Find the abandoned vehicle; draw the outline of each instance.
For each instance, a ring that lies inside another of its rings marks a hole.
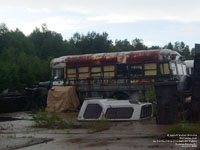
[[[146,90],[152,88],[153,84],[157,82],[178,81],[182,76],[187,76],[186,67],[181,55],[175,51],[167,49],[162,49],[158,50],[145,50],[135,51],[121,52],[107,53],[91,54],[81,55],[65,56],[53,59],[50,64],[52,71],[52,85],[71,85],[75,86],[80,100],[82,103],[85,98],[98,97],[109,98],[114,97],[118,99],[129,99],[137,94],[139,90]]]

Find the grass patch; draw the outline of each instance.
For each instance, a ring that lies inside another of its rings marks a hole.
[[[190,123],[183,121],[185,122],[182,122],[172,125],[169,130],[169,133],[174,134],[197,134],[199,137],[200,133],[200,123]]]
[[[48,113],[43,110],[39,110],[39,112],[35,113],[37,114],[33,116],[33,120],[35,121],[36,125],[36,127],[46,128],[53,129],[72,129],[77,128],[80,126],[75,124],[71,121],[65,122],[67,121],[65,121],[56,114],[56,112],[50,113]]]
[[[104,120],[95,121],[91,122],[86,122],[76,123],[72,121],[66,121],[59,117],[55,111],[52,113],[48,113],[43,110],[39,110],[33,117],[33,119],[35,122],[36,127],[44,128],[55,129],[79,129],[77,128],[88,129],[92,131],[90,133],[96,132],[100,132],[109,129],[111,125],[109,121],[104,119]]]
[[[98,121],[89,122],[85,127],[85,128],[92,130],[88,133],[102,132],[100,131],[108,130],[111,126],[111,125],[110,121],[106,120],[100,120]]]

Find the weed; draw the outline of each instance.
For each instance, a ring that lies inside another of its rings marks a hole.
[[[92,130],[89,132],[91,133],[100,132],[106,130],[108,130],[111,126],[111,125],[110,121],[106,119],[104,113],[103,116],[101,120],[89,122],[82,123],[82,127],[85,128]]]
[[[75,129],[79,128],[92,130],[92,132],[98,132],[109,129],[110,127],[110,123],[109,121],[104,119],[102,120],[91,122],[83,123],[79,124],[79,125],[72,121],[65,121],[57,115],[55,111],[53,113],[49,113],[49,114],[43,110],[41,110],[33,116],[33,120],[35,121],[36,125],[36,127],[46,128],[53,129]]]
[[[152,103],[153,107],[153,113],[155,117],[157,113],[156,108],[157,107],[156,96],[155,89],[153,88],[150,89],[145,91],[145,93],[144,93],[140,90],[138,94],[139,94],[139,101],[142,102],[148,102]]]
[[[200,135],[200,124],[198,123],[188,123],[187,121],[183,120],[184,121],[180,121],[180,122],[175,124],[170,127],[169,132],[169,133],[176,134],[195,134]]]
[[[47,128],[54,129],[70,129],[77,128],[77,124],[76,126],[72,121],[66,122],[61,118],[57,115],[55,111],[53,113],[49,113],[49,114],[43,110],[40,110],[37,114],[33,116],[33,120],[35,121],[37,127]]]
[[[17,135],[10,135],[8,136],[7,137],[7,138],[14,139],[18,138],[15,136]]]
[[[101,120],[97,121],[91,122],[90,126],[89,124],[89,129],[93,130],[91,131],[94,132],[100,132],[106,130],[108,130],[109,129],[111,125],[109,121],[107,120]]]

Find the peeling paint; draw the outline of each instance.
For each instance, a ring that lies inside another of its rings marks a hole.
[[[169,57],[173,55],[181,57],[179,56],[181,55],[172,50],[167,49],[163,49],[161,50],[147,50],[133,51],[123,52],[107,53],[89,54],[83,55],[65,56],[58,58],[53,59],[51,62],[51,67],[58,65],[60,63],[66,63],[66,66],[70,67],[75,66],[89,66],[102,65],[121,64],[129,64],[144,63],[155,62],[172,59]]]

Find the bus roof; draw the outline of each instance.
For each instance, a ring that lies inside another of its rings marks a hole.
[[[66,66],[70,67],[77,66],[88,66],[92,65],[93,66],[98,65],[102,65],[121,64],[127,64],[146,63],[155,62],[164,61],[172,59],[171,55],[172,56],[176,58],[174,59],[179,59],[179,58],[181,55],[175,51],[167,49],[157,49],[155,50],[145,50],[133,51],[121,52],[105,53],[89,54],[81,55],[77,55],[63,56],[58,58],[54,58],[51,62],[51,67],[53,67],[60,63],[66,63]]]

